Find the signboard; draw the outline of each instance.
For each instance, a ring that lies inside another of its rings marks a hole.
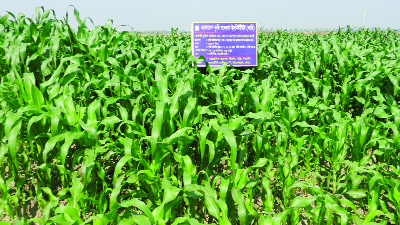
[[[235,23],[221,22],[192,22],[192,32],[191,36],[192,40],[192,54],[196,57],[203,56],[209,64],[211,66],[219,66],[225,63],[230,63],[234,66],[257,66],[257,23],[253,22],[239,22]],[[206,66],[205,60],[198,59],[197,66]]]

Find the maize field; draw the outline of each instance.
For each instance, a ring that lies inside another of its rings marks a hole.
[[[169,35],[142,35],[129,31],[118,32],[110,19],[105,25],[88,28],[89,20],[80,18],[76,8],[73,16],[57,19],[54,11],[39,7],[32,19],[21,14],[3,13],[0,17],[0,216],[1,224],[138,224],[142,225],[159,224],[219,224],[223,225],[274,224],[400,224],[400,35],[390,30],[362,29],[355,31],[341,29],[337,33],[307,35],[280,31],[270,34],[258,33],[258,66],[250,69],[234,68],[230,66],[196,68],[196,58],[192,56],[190,35],[173,32]],[[68,21],[72,18],[78,22],[77,29],[72,29]]]

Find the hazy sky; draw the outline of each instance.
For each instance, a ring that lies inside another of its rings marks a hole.
[[[139,1],[131,0],[96,0],[69,0],[0,0],[0,15],[4,15],[6,10],[15,14],[23,13],[28,17],[34,17],[36,6],[42,6],[46,9],[54,9],[58,18],[62,19],[67,11],[68,6],[72,4],[79,10],[81,18],[90,17],[96,25],[104,25],[107,19],[113,19],[114,26],[123,25],[128,25],[137,31],[169,30],[173,27],[186,31],[190,31],[191,22],[211,21],[226,22],[258,22],[258,26],[266,28],[293,29],[297,28],[308,29],[322,28],[332,29],[349,25],[353,27],[362,27],[364,0],[240,0],[202,0],[198,1],[178,0],[143,0]],[[367,0],[366,15],[366,27],[374,27],[400,29],[400,0]],[[76,24],[73,15],[73,7],[68,8],[71,25]]]

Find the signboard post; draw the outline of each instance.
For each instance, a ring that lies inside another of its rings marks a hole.
[[[211,66],[219,66],[225,63],[230,63],[234,66],[257,66],[257,23],[253,22],[239,22],[235,23],[221,22],[192,22],[192,31],[191,36],[192,40],[192,54],[196,57],[203,56],[209,64]],[[206,66],[204,60],[199,59],[196,66]]]

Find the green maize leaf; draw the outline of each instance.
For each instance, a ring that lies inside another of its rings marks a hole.
[[[93,136],[96,141],[98,140],[98,136],[99,136],[97,131],[96,130],[92,125],[84,124],[83,121],[80,120],[79,123],[81,127],[91,135]]]
[[[115,183],[113,183],[114,188],[113,189],[110,196],[110,208],[112,211],[117,209],[118,208],[117,201],[117,197],[120,193],[122,186],[122,182],[124,181],[125,177],[125,175],[122,175],[116,179]]]
[[[210,165],[213,161],[215,156],[215,146],[214,142],[213,142],[209,140],[207,140],[206,143],[209,149],[208,153],[209,155],[208,154],[209,158],[208,162]]]
[[[204,202],[208,212],[209,212],[209,214],[218,219],[219,219],[220,215],[220,211],[217,203],[215,199],[210,196],[205,196],[205,200]]]
[[[230,158],[232,167],[236,167],[237,151],[237,145],[236,141],[235,136],[231,129],[230,129],[225,125],[218,127],[218,131],[219,130],[223,133],[226,140],[230,146]]]
[[[201,191],[202,191],[202,187],[198,185],[194,184],[188,184],[187,186],[186,184],[184,190],[186,195],[192,198],[193,198],[197,199],[202,197],[203,195]]]
[[[346,193],[348,194],[352,197],[358,199],[358,198],[362,198],[366,197],[366,196],[365,192],[359,189],[357,190],[351,190]]]
[[[251,166],[254,168],[258,168],[263,167],[268,163],[268,159],[264,158],[260,158],[255,164],[256,165]]]
[[[318,197],[297,197],[293,199],[290,204],[290,207],[297,208],[299,207],[303,208],[309,205],[314,202],[317,198]]]
[[[330,205],[332,206],[333,213],[334,212],[339,215],[343,217],[344,216],[348,214],[346,210],[338,204],[334,204]]]
[[[66,59],[62,59],[61,62],[57,68],[53,73],[51,77],[46,81],[40,84],[40,89],[43,90],[47,87],[53,84],[57,81],[59,80],[60,75],[64,69]],[[32,58],[33,61],[36,58]]]
[[[164,218],[165,216],[165,206],[166,205],[162,204],[160,205],[153,210],[152,213],[154,217],[158,224],[159,223],[164,224],[165,222]]]
[[[383,107],[377,107],[376,109],[375,107],[374,113],[377,117],[382,118],[388,118],[390,115],[386,113]]]
[[[119,224],[132,224],[132,220],[135,221],[136,224],[151,225],[150,219],[143,215],[135,215],[130,219],[126,219],[122,220]]]
[[[172,186],[171,186],[170,182],[166,179],[163,180],[164,193],[163,200],[162,204],[166,204],[176,199],[180,192],[180,189],[176,187]]]
[[[354,215],[353,216],[353,223],[357,225],[363,225],[364,223],[358,216]]]
[[[116,166],[115,167],[115,168],[113,176],[113,183],[112,183],[115,188],[116,183],[118,178],[121,173],[121,170],[124,165],[129,161],[133,159],[133,157],[131,156],[123,156],[118,162]]]
[[[75,221],[72,219],[66,214],[61,214],[57,215],[51,218],[51,221],[57,224],[62,224],[60,225],[66,224],[64,225],[69,224],[74,224]]]
[[[226,198],[227,193],[229,189],[230,181],[228,178],[222,178],[220,181],[220,198],[221,200],[225,200]]]
[[[230,225],[231,223],[228,218],[229,218],[228,215],[228,209],[227,205],[224,200],[220,199],[219,200],[218,198],[217,203],[221,211],[222,215],[222,216],[219,221],[219,224]]]
[[[12,128],[15,127],[14,124],[18,123],[18,122],[22,115],[22,113],[23,112],[19,111],[16,113],[10,113],[7,117],[7,119],[4,125],[5,129],[4,129],[6,137],[7,136],[9,136]]]
[[[65,133],[58,135],[54,137],[51,137],[46,144],[44,149],[43,152],[43,161],[46,162],[47,162],[48,157],[48,153],[53,149],[57,142],[63,141],[66,138],[67,134],[68,133]]]
[[[144,213],[147,217],[150,220],[151,224],[155,224],[155,220],[152,213],[151,212],[148,206],[143,202],[138,199],[134,198],[134,199],[124,201],[120,203],[120,205],[127,208],[128,207],[132,206],[136,207],[142,211],[144,212]]]
[[[203,185],[202,189],[201,189],[205,196],[209,196],[213,198],[214,200],[218,199],[216,190],[214,190],[211,186],[209,182],[205,181],[203,181],[202,185]]]
[[[132,139],[128,138],[121,138],[120,140],[124,146],[124,152],[125,156],[132,156],[132,146],[133,142]]]
[[[153,126],[151,134],[151,151],[153,156],[156,150],[157,141],[161,133],[161,129],[163,124],[164,111],[165,103],[161,102],[157,102],[156,105],[156,115],[155,119],[153,123]]]
[[[22,124],[21,120],[18,120],[18,121],[15,125],[10,131],[8,127],[6,129],[6,134],[8,141],[9,152],[11,157],[11,159],[15,166],[18,167],[16,158],[17,154],[17,137],[20,131]],[[6,123],[6,125],[8,121],[7,119]],[[15,117],[11,118],[14,119]]]
[[[64,144],[61,146],[60,153],[60,158],[61,164],[65,164],[65,161],[68,154],[70,148],[74,140],[77,139],[81,138],[81,137],[83,134],[83,132],[77,132],[73,133],[70,132],[66,133],[65,140]]]
[[[367,215],[366,215],[364,220],[364,224],[369,224],[377,215],[382,214],[383,214],[383,212],[379,210],[373,210],[369,211]],[[377,222],[376,224],[378,224]]]
[[[183,116],[182,127],[186,127],[193,124],[189,124],[189,118],[193,118],[195,116],[192,114],[196,113],[196,109],[197,99],[193,98],[189,98],[188,101],[188,103],[184,111]]]
[[[194,129],[189,127],[185,127],[183,128],[178,130],[173,134],[169,137],[165,139],[164,138],[164,143],[168,144],[172,144],[171,145],[178,142],[189,143],[193,141],[193,138],[191,138],[187,135],[187,131],[192,130]]]
[[[85,185],[90,182],[91,178],[91,172],[95,165],[94,159],[88,156],[84,156],[82,161],[81,170],[80,170],[82,177],[82,184]]]
[[[357,211],[356,206],[355,207],[354,203],[347,199],[339,199],[339,201],[341,204],[342,205],[346,207],[350,207],[352,210]]]
[[[270,182],[267,177],[265,177],[262,179],[262,183],[264,190],[265,188],[266,194],[266,200],[264,201],[264,205],[266,206],[268,210],[272,211],[274,206],[274,197],[272,193]]]
[[[52,109],[51,107],[51,135],[54,136],[58,133],[58,129],[59,123],[61,116],[61,109],[57,107],[53,107]]]
[[[387,206],[386,208],[386,203],[384,201],[380,200],[379,201],[379,205],[380,205],[385,216],[392,220],[394,220],[394,214],[388,211]]]
[[[0,24],[4,24],[8,19],[8,17],[11,15],[7,14],[3,16],[2,16],[0,20]]]
[[[81,181],[81,179],[74,176],[72,176],[72,186],[69,190],[71,194],[71,199],[68,205],[78,210],[80,209],[78,201],[79,201],[83,188],[83,184],[79,181]]]
[[[205,155],[206,148],[206,144],[207,136],[211,129],[211,127],[205,125],[205,126],[202,127],[199,134],[200,142],[200,152],[202,160],[204,159]]]
[[[179,217],[171,224],[174,225],[183,224],[188,223],[189,217]]]
[[[238,204],[238,212],[240,223],[242,225],[246,223],[247,214],[246,209],[244,203],[244,198],[242,194],[239,189],[235,188],[233,189],[232,190],[232,197],[234,201]]]
[[[60,206],[62,207],[58,207],[55,211],[56,214],[63,214],[65,215],[64,218],[69,218],[80,223],[82,223],[82,219],[81,221],[79,213],[76,209],[69,206]]]
[[[275,215],[274,216],[272,220],[274,222],[271,224],[277,225],[282,224],[283,221],[286,220],[287,216],[291,211],[290,209],[285,209],[284,211],[279,213]]]

